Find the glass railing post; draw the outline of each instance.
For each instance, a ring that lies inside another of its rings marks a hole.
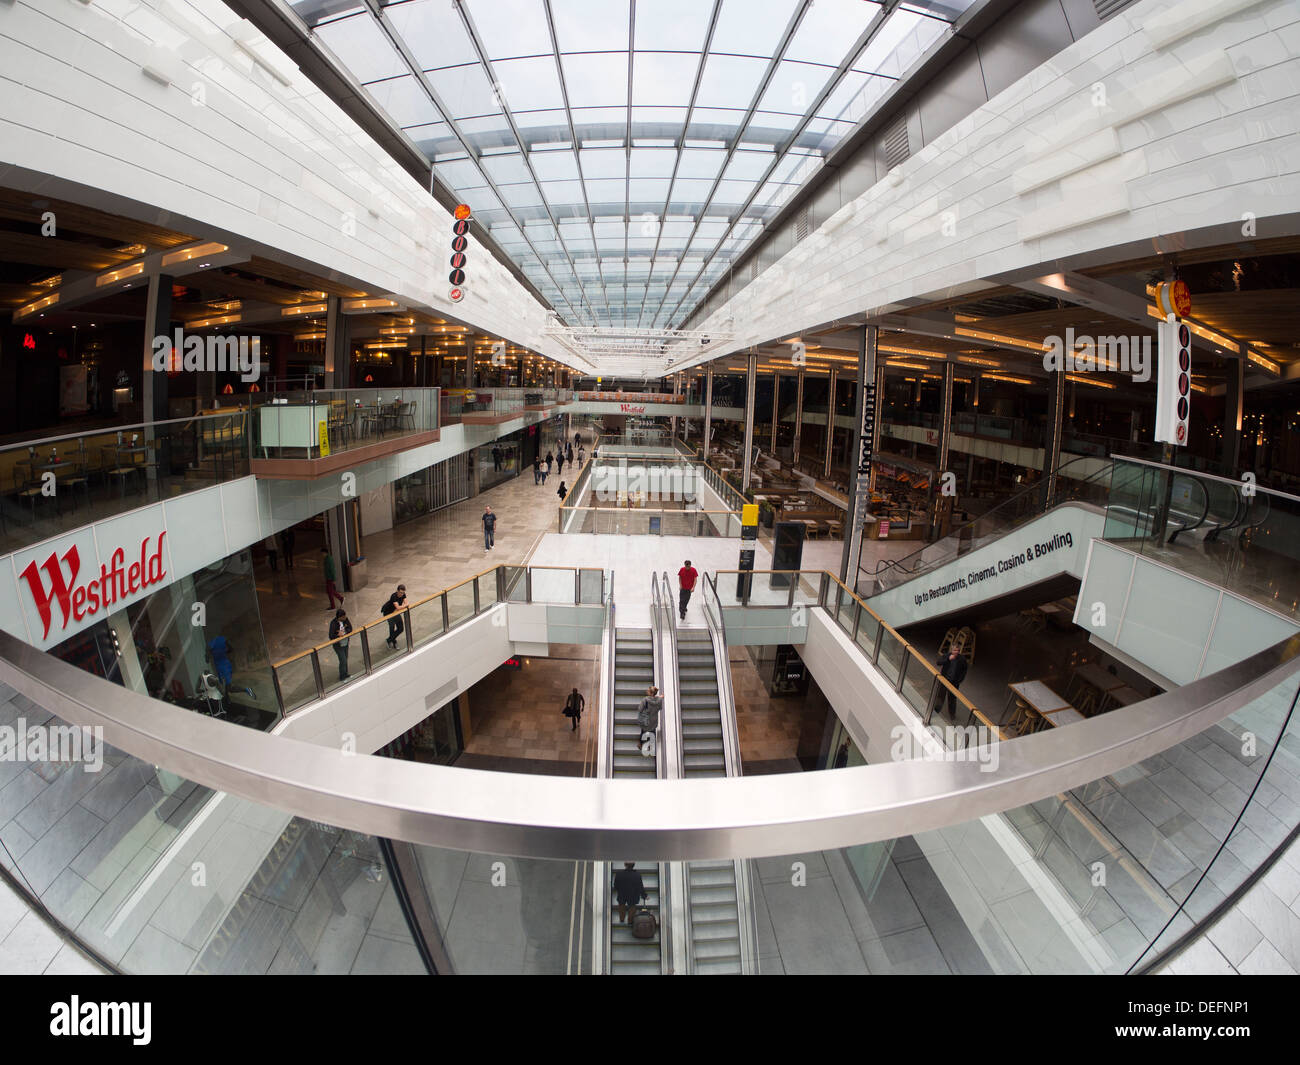
[[[473,610],[474,616],[478,616],[481,611],[480,589],[479,584],[479,576],[473,577]]]
[[[942,699],[942,689],[939,678],[936,674],[931,679],[931,684],[925,712],[922,716],[922,723],[928,727],[931,722],[935,708],[936,698]]]
[[[525,569],[525,602],[529,603],[533,603],[532,571],[531,567]]]
[[[440,600],[442,624],[442,631],[444,634],[448,631],[450,626],[448,601],[446,592],[440,593]]]
[[[505,587],[504,567],[499,565],[495,569],[496,593],[496,602],[502,602],[506,600]]]
[[[851,638],[855,643],[858,633],[863,607],[860,601],[854,600],[853,624],[852,629]]]
[[[405,643],[407,654],[413,650],[413,636],[412,632],[410,606],[403,609],[404,621]]]
[[[361,644],[364,670],[367,675],[372,672],[372,664],[367,631],[363,626],[359,631],[361,639]]]
[[[279,676],[278,669],[273,665],[271,669],[273,684],[277,706],[282,720],[286,715],[285,705]]]
[[[317,699],[323,698],[324,694],[324,687],[322,673],[317,652],[314,648],[311,653],[311,659],[313,675]],[[277,692],[278,690],[278,679],[277,681]],[[283,709],[282,701],[281,705]]]

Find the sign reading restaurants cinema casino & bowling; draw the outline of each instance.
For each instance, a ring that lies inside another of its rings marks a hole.
[[[39,648],[50,648],[173,581],[170,546],[161,506],[115,520],[110,520],[14,553],[12,560],[18,603],[27,632],[14,633]],[[11,619],[4,626],[13,631]]]

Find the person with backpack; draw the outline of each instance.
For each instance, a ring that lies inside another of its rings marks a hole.
[[[329,626],[328,634],[331,641],[336,641],[332,645],[338,659],[339,681],[348,680],[348,649],[349,639],[339,637],[348,637],[353,629],[345,611],[340,607],[337,611]]]
[[[559,496],[561,503],[563,503],[567,494],[567,487],[563,479],[557,491],[557,495]]]
[[[404,624],[402,616],[399,612],[405,604],[406,596],[405,585],[399,584],[396,590],[385,603],[381,609],[381,613],[389,618],[389,634],[386,642],[392,650],[397,650],[397,639],[404,631]]]
[[[647,737],[653,738],[657,732],[659,723],[659,716],[663,706],[663,698],[659,696],[657,687],[652,685],[647,688],[647,692],[638,706],[637,721],[643,743]],[[654,753],[654,742],[652,741],[648,750],[642,747],[642,753],[648,757]]]
[[[635,870],[635,862],[624,862],[624,868],[613,875],[613,889],[620,923],[629,922],[630,917],[634,915],[637,905],[644,900],[648,901],[648,897],[641,874]]]
[[[484,534],[485,551],[493,549],[494,543],[494,534],[497,517],[492,511],[490,506],[486,506],[482,519]]]
[[[574,687],[568,697],[563,710],[563,715],[572,719],[572,731],[576,731],[580,723],[581,715],[585,705],[585,700],[576,687]]]
[[[337,598],[339,607],[343,607],[344,597],[338,592],[336,583],[337,573],[335,561],[328,547],[321,547],[323,557],[323,572],[326,590],[329,601],[329,610],[334,611],[334,599]]]

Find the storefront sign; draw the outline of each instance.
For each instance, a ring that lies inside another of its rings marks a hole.
[[[644,414],[647,409],[643,406],[636,406],[624,403],[620,405],[620,412],[626,414]]]
[[[164,580],[166,573],[163,564],[163,541],[167,532],[158,532],[155,547],[150,551],[151,536],[140,541],[137,560],[134,550],[128,564],[126,550],[119,547],[111,554],[110,565],[100,565],[98,576],[80,582],[81,560],[77,545],[70,546],[61,557],[53,551],[43,562],[31,561],[19,575],[27,588],[43,626],[42,639],[48,638],[54,617],[53,606],[57,605],[63,631],[73,620],[80,622]]]

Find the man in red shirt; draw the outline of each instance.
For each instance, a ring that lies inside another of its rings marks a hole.
[[[686,621],[686,613],[690,598],[698,577],[698,571],[692,567],[690,560],[686,560],[684,565],[679,571],[679,613],[682,621]]]

